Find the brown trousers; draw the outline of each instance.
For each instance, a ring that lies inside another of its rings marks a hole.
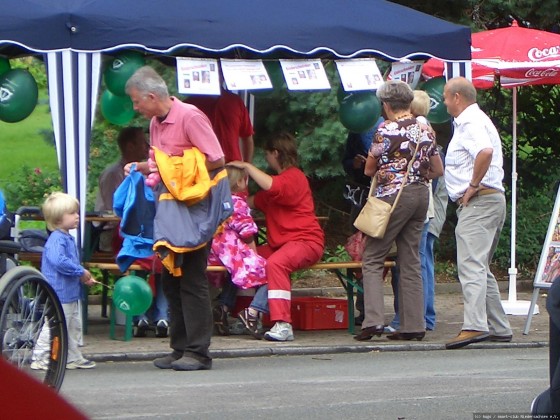
[[[402,193],[398,203],[392,214],[384,237],[380,239],[368,237],[363,256],[363,272],[365,315],[362,328],[385,324],[383,267],[385,259],[395,241],[397,249],[397,260],[400,270],[400,275],[398,287],[398,301],[400,321],[400,332],[419,332],[425,330],[424,311],[424,303],[419,248],[423,226],[426,218],[429,196],[428,186],[415,183],[406,186]],[[396,198],[395,194],[381,199],[392,204]]]

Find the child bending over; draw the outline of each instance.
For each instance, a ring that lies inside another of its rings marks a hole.
[[[227,317],[228,311],[234,307],[238,287],[245,289],[259,287],[250,306],[242,311],[237,315],[249,333],[257,339],[261,338],[258,328],[258,320],[260,313],[268,313],[267,295],[266,288],[260,288],[266,281],[266,260],[261,256],[257,254],[254,236],[257,232],[257,228],[244,197],[247,189],[248,176],[245,170],[233,167],[227,167],[228,177],[232,194],[233,214],[223,225],[223,230],[214,237],[208,261],[209,265],[224,265],[230,274],[231,282],[228,280],[224,285],[219,299],[220,303],[214,310],[215,323],[219,333],[223,335],[229,334]],[[213,276],[208,273],[211,280]]]

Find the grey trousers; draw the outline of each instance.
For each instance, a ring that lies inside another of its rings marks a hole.
[[[504,224],[506,212],[506,204],[504,195],[496,193],[472,198],[466,207],[460,206],[457,211],[458,221],[455,231],[457,247],[457,264],[459,279],[462,287],[464,303],[464,317],[463,330],[489,331],[492,335],[508,335],[512,334],[509,322],[501,304],[501,298],[496,279],[490,270],[490,263],[498,243],[501,231]]]
[[[384,237],[380,239],[368,237],[363,256],[363,273],[365,316],[362,328],[385,324],[384,312],[384,304],[383,271],[385,258],[395,240],[397,248],[397,259],[400,270],[400,275],[398,287],[398,305],[400,320],[400,332],[418,332],[425,331],[424,310],[424,302],[421,269],[419,253],[419,245],[428,207],[429,191],[427,186],[420,184],[411,184],[404,188],[398,203],[392,215]],[[382,199],[392,204],[396,198],[396,194]]]

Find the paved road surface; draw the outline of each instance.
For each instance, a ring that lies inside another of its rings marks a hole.
[[[213,370],[201,372],[178,372],[157,370],[148,362],[130,362],[100,363],[97,369],[86,371],[68,371],[61,393],[93,419],[307,419],[473,419],[473,413],[489,412],[528,413],[532,399],[548,386],[548,348],[523,349],[467,349],[452,351],[379,352],[305,356],[281,356],[250,358],[216,359]]]

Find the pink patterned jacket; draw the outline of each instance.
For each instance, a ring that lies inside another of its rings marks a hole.
[[[222,265],[226,267],[231,276],[233,283],[244,289],[256,287],[267,283],[266,274],[266,259],[260,256],[242,240],[255,235],[258,229],[251,215],[250,210],[244,198],[232,193],[232,199],[234,208],[232,216],[224,222],[224,229],[214,236],[208,259],[208,265]],[[218,273],[208,273],[209,282],[218,287],[223,284],[223,276]]]

